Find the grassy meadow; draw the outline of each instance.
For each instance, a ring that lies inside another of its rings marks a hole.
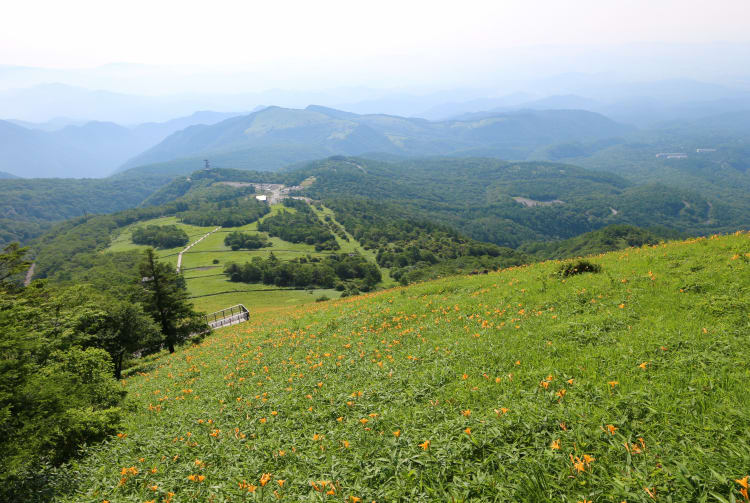
[[[324,256],[327,252],[316,252],[314,246],[287,242],[275,237],[268,237],[273,246],[256,250],[243,250],[233,251],[223,243],[226,235],[234,231],[257,232],[258,221],[241,227],[221,228],[183,254],[182,268],[192,300],[197,310],[209,313],[241,303],[253,311],[259,310],[263,311],[310,303],[322,296],[336,298],[340,296],[340,292],[328,289],[297,290],[289,288],[278,288],[271,285],[235,283],[229,281],[223,273],[226,264],[232,262],[242,264],[256,256],[267,257],[271,251],[282,261],[304,256]],[[137,245],[132,242],[132,231],[137,227],[152,225],[176,225],[187,233],[192,243],[217,227],[201,227],[180,223],[176,217],[163,217],[133,224],[124,228],[104,252],[114,252],[149,248],[144,245]],[[157,257],[176,266],[178,254],[186,247],[182,246],[176,248],[157,250]],[[261,219],[276,215],[282,208],[293,213],[295,208],[285,208],[280,204],[271,206],[271,211]]]
[[[65,471],[74,485],[59,501],[91,502],[396,501],[563,501],[567,502],[742,501],[750,470],[750,360],[750,233],[737,234],[621,251],[589,258],[603,270],[560,278],[560,262],[548,262],[482,275],[449,278],[330,302],[254,314],[252,321],[215,332],[200,343],[145,362],[121,383],[127,395],[121,433],[89,449]]]

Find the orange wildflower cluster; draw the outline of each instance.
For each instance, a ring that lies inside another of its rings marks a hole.
[[[576,472],[577,473],[581,473],[590,468],[591,463],[596,460],[592,456],[585,454],[581,457],[574,457],[570,453],[570,459]]]
[[[629,444],[628,442],[624,442],[624,445],[627,451],[632,454],[640,454],[645,448],[645,443],[644,439],[639,437],[638,440],[638,444],[633,443]]]
[[[130,476],[134,476],[138,474],[140,470],[134,466],[129,467],[123,467],[120,473],[122,477],[119,482],[120,487],[125,484]]]
[[[315,491],[329,495],[335,495],[337,491],[336,492],[336,487],[333,482],[326,480],[321,481],[310,481],[310,485]]]
[[[737,479],[734,481],[740,485],[739,493],[742,495],[746,502],[750,500],[750,498],[748,494],[748,487],[749,489],[748,480],[749,476],[746,476],[740,479]]]
[[[238,484],[240,489],[246,490],[251,493],[254,493],[257,489],[258,486],[251,484],[249,484],[244,480]]]
[[[600,427],[602,430],[610,434],[610,435],[614,435],[614,433],[618,428],[611,424],[609,424],[605,426],[607,427]]]

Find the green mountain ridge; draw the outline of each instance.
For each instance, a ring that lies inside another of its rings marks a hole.
[[[524,111],[498,114],[476,120],[431,122],[426,120],[385,115],[359,115],[318,106],[310,106],[303,110],[270,107],[246,116],[232,118],[211,126],[194,126],[173,134],[161,143],[127,162],[122,169],[171,161],[175,159],[193,159],[216,156],[222,161],[236,157],[246,157],[246,167],[252,169],[278,169],[284,162],[274,161],[273,153],[282,145],[297,149],[299,156],[295,161],[311,160],[307,152],[348,155],[360,155],[367,152],[379,152],[411,156],[444,155],[492,150],[498,156],[517,158],[544,144],[574,139],[594,139],[621,135],[631,131],[630,127],[616,123],[598,114],[577,110]],[[253,154],[268,158],[267,165],[261,166],[252,159]]]

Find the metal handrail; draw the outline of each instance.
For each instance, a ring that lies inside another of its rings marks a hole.
[[[213,329],[214,329],[243,322],[249,320],[249,311],[243,304],[238,304],[213,313],[207,314],[206,317],[207,324]]]

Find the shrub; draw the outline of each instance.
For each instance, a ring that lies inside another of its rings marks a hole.
[[[153,225],[147,225],[149,226],[136,228],[132,233],[132,242],[136,244],[147,245],[153,246],[157,248],[172,248],[186,245],[189,241],[189,237],[185,231],[174,225],[167,225],[163,226]]]
[[[323,296],[320,296],[315,299],[317,303],[318,302],[324,302],[330,300],[326,295],[321,295]]]
[[[591,273],[599,273],[602,269],[600,265],[592,263],[586,260],[579,260],[575,262],[569,262],[562,265],[557,273],[562,277],[567,277],[588,272]]]
[[[224,240],[225,246],[229,246],[234,251],[241,249],[257,249],[272,246],[272,244],[264,235],[244,233],[238,231],[234,231],[226,236]],[[218,263],[218,259],[217,261],[214,263]]]

